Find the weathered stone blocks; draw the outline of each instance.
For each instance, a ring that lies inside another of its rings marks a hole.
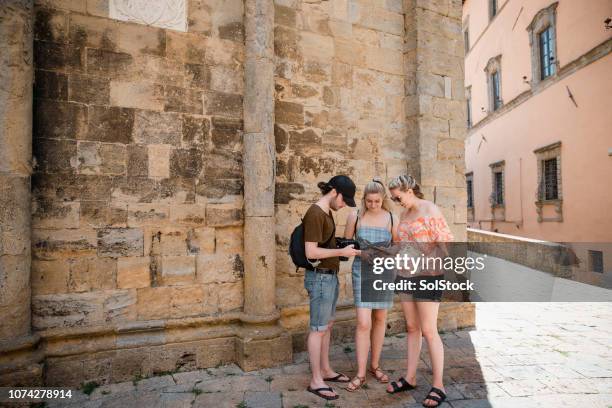
[[[51,71],[35,70],[34,97],[37,98],[42,98],[56,100],[62,100],[64,101],[68,99],[68,79],[67,75],[60,73]]]
[[[211,82],[211,68],[208,66],[200,64],[187,63],[184,65],[185,71],[185,75],[186,85],[190,88],[206,89],[210,88]]]
[[[86,326],[127,319],[135,317],[136,298],[134,290],[107,290],[93,292],[66,294],[40,295],[33,298],[32,307],[33,317],[32,322],[34,327],[39,330],[52,328]]]
[[[202,150],[195,148],[190,148],[188,149],[176,149],[172,150],[170,161],[170,175],[173,177],[177,177],[194,178],[200,175],[204,163],[204,153]]]
[[[250,337],[240,338],[236,339],[237,361],[241,368],[246,371],[250,371],[264,367],[272,367],[291,360],[292,350],[291,342],[289,335],[285,334],[271,339],[258,339]]]
[[[150,144],[148,147],[148,176],[152,178],[166,178],[170,177],[170,154],[172,149],[170,145],[160,145]]]
[[[110,81],[110,105],[117,106],[143,109],[158,110],[164,109],[164,88],[160,85],[141,82]]]
[[[166,53],[169,58],[176,59],[186,62],[200,64],[204,63],[206,53],[207,45],[203,37],[196,34],[186,33],[181,33],[173,31],[168,31],[166,39]]]
[[[196,271],[196,257],[183,254],[184,255],[177,255],[161,256],[161,273],[158,280],[158,284],[164,286],[194,283]]]
[[[36,67],[40,69],[57,70],[72,70],[81,71],[83,67],[81,57],[82,50],[74,47],[69,44],[65,44],[46,41],[34,41],[34,59]]]
[[[172,86],[164,86],[164,98],[165,102],[164,106],[164,110],[168,112],[177,112],[197,114],[202,114],[203,110],[202,93],[197,90]]]
[[[76,258],[68,261],[70,272],[68,282],[68,288],[69,292],[88,292],[97,290],[112,289],[116,288],[116,260],[111,258]]]
[[[143,256],[143,232],[141,229],[129,228],[110,228],[97,230],[98,255],[103,257]]]
[[[81,227],[97,228],[110,226],[115,227],[127,227],[127,205],[110,205],[105,201],[80,201],[80,218],[79,222]]]
[[[136,110],[134,117],[133,138],[135,143],[142,144],[167,144],[177,146],[180,142],[182,125],[180,115],[173,113],[168,113],[145,110]]]
[[[68,79],[68,100],[81,103],[87,104],[108,105],[110,97],[110,85],[107,79],[95,77],[76,74],[71,74]]]
[[[95,142],[79,142],[77,149],[78,171],[82,174],[94,174],[123,175],[126,171],[126,146],[117,144],[103,144]]]
[[[206,208],[206,220],[207,226],[214,227],[220,227],[242,225],[244,216],[242,208],[233,203],[228,203],[226,204],[209,204]]]
[[[150,287],[150,273],[149,264],[150,260],[149,257],[121,257],[117,259],[117,288],[121,289]]]
[[[34,138],[63,139],[84,139],[87,132],[88,111],[86,107],[80,104],[63,102],[57,102],[46,100],[36,100],[34,106],[33,121],[33,126]],[[59,90],[46,90],[45,93],[54,92],[60,93],[65,91]]]
[[[66,293],[68,290],[68,281],[70,273],[69,265],[65,260],[49,261],[42,261],[34,260],[32,263],[32,282],[32,292],[34,296],[61,293]]]
[[[300,183],[276,183],[275,196],[275,204],[289,204],[293,198],[293,194],[299,195],[305,192],[304,186]]]
[[[217,253],[240,254],[243,252],[243,229],[240,227],[225,227],[223,228],[215,228],[214,231],[215,250]]]
[[[276,101],[275,110],[275,120],[277,124],[284,124],[298,126],[304,126],[304,109],[303,105],[296,103],[284,101]]]
[[[127,205],[128,210],[127,221],[129,227],[135,227],[148,225],[155,226],[161,225],[169,220],[169,208],[165,205],[142,203],[131,203]]]
[[[135,176],[148,177],[148,150],[146,146],[140,145],[127,145],[127,176]]]
[[[95,256],[98,244],[95,230],[81,229],[70,229],[52,230],[34,229],[32,232],[32,250],[34,259],[43,260],[57,260],[69,257],[90,256]]]
[[[33,203],[32,219],[32,223],[35,228],[59,229],[68,228],[79,228],[79,203],[69,202],[69,203],[47,200],[38,200]]]
[[[70,140],[41,139],[33,146],[33,152],[37,165],[37,170],[43,173],[69,173],[74,171],[76,167],[76,160],[77,146],[76,141]]]
[[[34,21],[34,38],[40,40],[64,42],[68,33],[68,24],[67,13],[46,8],[40,8],[35,10]]]
[[[205,224],[205,205],[199,204],[178,204],[170,206],[170,221],[175,225],[195,225],[197,226]]]
[[[211,140],[215,148],[220,149],[227,149],[233,151],[238,150],[242,143],[242,122],[238,120],[220,117],[212,117],[212,123]]]
[[[299,56],[299,51],[298,47],[299,35],[297,30],[281,26],[276,26],[274,33],[274,47],[275,55],[281,58],[286,58],[296,60]]]
[[[87,69],[88,73],[102,75],[117,75],[128,69],[133,62],[133,57],[129,54],[100,49],[88,48],[86,53],[87,63]]]
[[[197,285],[171,286],[144,288],[137,289],[137,315],[139,320],[146,320],[166,318],[174,318],[195,316],[213,313],[217,311],[218,294],[211,288],[196,284]]]
[[[91,106],[89,110],[89,125],[86,140],[114,143],[120,143],[127,144],[132,141],[132,133],[134,122],[134,110],[129,108],[95,106]]]
[[[197,145],[205,145],[208,140],[211,126],[209,118],[187,115],[182,115],[182,142],[184,146]]]
[[[242,117],[242,109],[243,107],[242,96],[238,94],[234,94],[219,92],[204,92],[202,95],[204,109],[204,113],[208,115],[226,116],[238,118]]]
[[[207,254],[198,256],[196,261],[197,269],[197,281],[203,284],[236,282],[242,278],[244,271],[241,257],[237,254]],[[223,297],[227,296],[225,293]]]

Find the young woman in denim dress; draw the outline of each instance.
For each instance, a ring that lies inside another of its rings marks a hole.
[[[371,347],[371,361],[370,372],[380,383],[387,383],[389,379],[379,366],[385,331],[387,312],[393,305],[393,292],[388,291],[378,294],[376,301],[368,302],[362,300],[361,285],[361,271],[362,265],[360,257],[355,257],[352,267],[352,279],[354,299],[357,313],[356,344],[356,353],[358,368],[357,374],[347,386],[347,391],[355,391],[365,384],[366,369],[368,354]],[[371,243],[379,243],[383,246],[389,245],[397,236],[397,221],[389,210],[391,205],[381,181],[375,179],[365,186],[362,202],[362,209],[358,212],[354,212],[348,217],[345,232],[345,238],[353,238]]]

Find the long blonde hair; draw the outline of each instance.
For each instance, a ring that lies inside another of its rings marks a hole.
[[[384,185],[380,179],[376,178],[369,182],[365,185],[362,200],[362,207],[360,213],[362,216],[367,210],[365,199],[368,194],[379,194],[382,199],[382,208],[387,211],[391,213],[391,203],[389,198],[386,192]]]

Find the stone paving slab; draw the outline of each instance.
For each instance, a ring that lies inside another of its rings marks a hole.
[[[448,396],[444,408],[567,407],[612,407],[612,346],[609,341],[612,336],[612,303],[479,303],[476,310],[477,329],[441,334],[445,347],[445,384]],[[388,395],[385,390],[386,385],[377,383],[370,375],[364,388],[352,393],[343,389],[344,384],[331,384],[340,396],[338,400],[327,402],[306,391],[309,379],[309,369],[306,352],[295,354],[293,364],[246,373],[234,364],[202,370],[168,374],[156,377],[98,387],[89,396],[79,392],[71,403],[53,402],[48,407],[124,408],[153,407],[301,408],[362,407],[421,407],[421,402],[432,384],[427,348],[424,344],[417,372],[417,390],[401,395]],[[404,375],[406,352],[406,336],[402,334],[386,337],[381,365],[393,380]],[[332,367],[350,376],[355,375],[354,344],[333,347],[331,353]]]
[[[265,391],[261,392],[259,391],[253,392],[249,391],[245,393],[244,400],[244,405],[250,408],[282,408],[281,393],[279,392]]]

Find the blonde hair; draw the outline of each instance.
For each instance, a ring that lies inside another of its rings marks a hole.
[[[401,175],[394,178],[389,182],[388,186],[389,190],[393,190],[398,188],[404,192],[411,189],[417,198],[423,199],[424,197],[423,193],[420,190],[420,186],[414,177],[410,175]]]
[[[391,205],[390,200],[386,192],[384,185],[380,179],[376,178],[369,182],[365,185],[362,200],[362,208],[360,213],[364,215],[367,210],[365,199],[368,194],[379,194],[382,199],[382,208],[387,211],[391,213]]]

